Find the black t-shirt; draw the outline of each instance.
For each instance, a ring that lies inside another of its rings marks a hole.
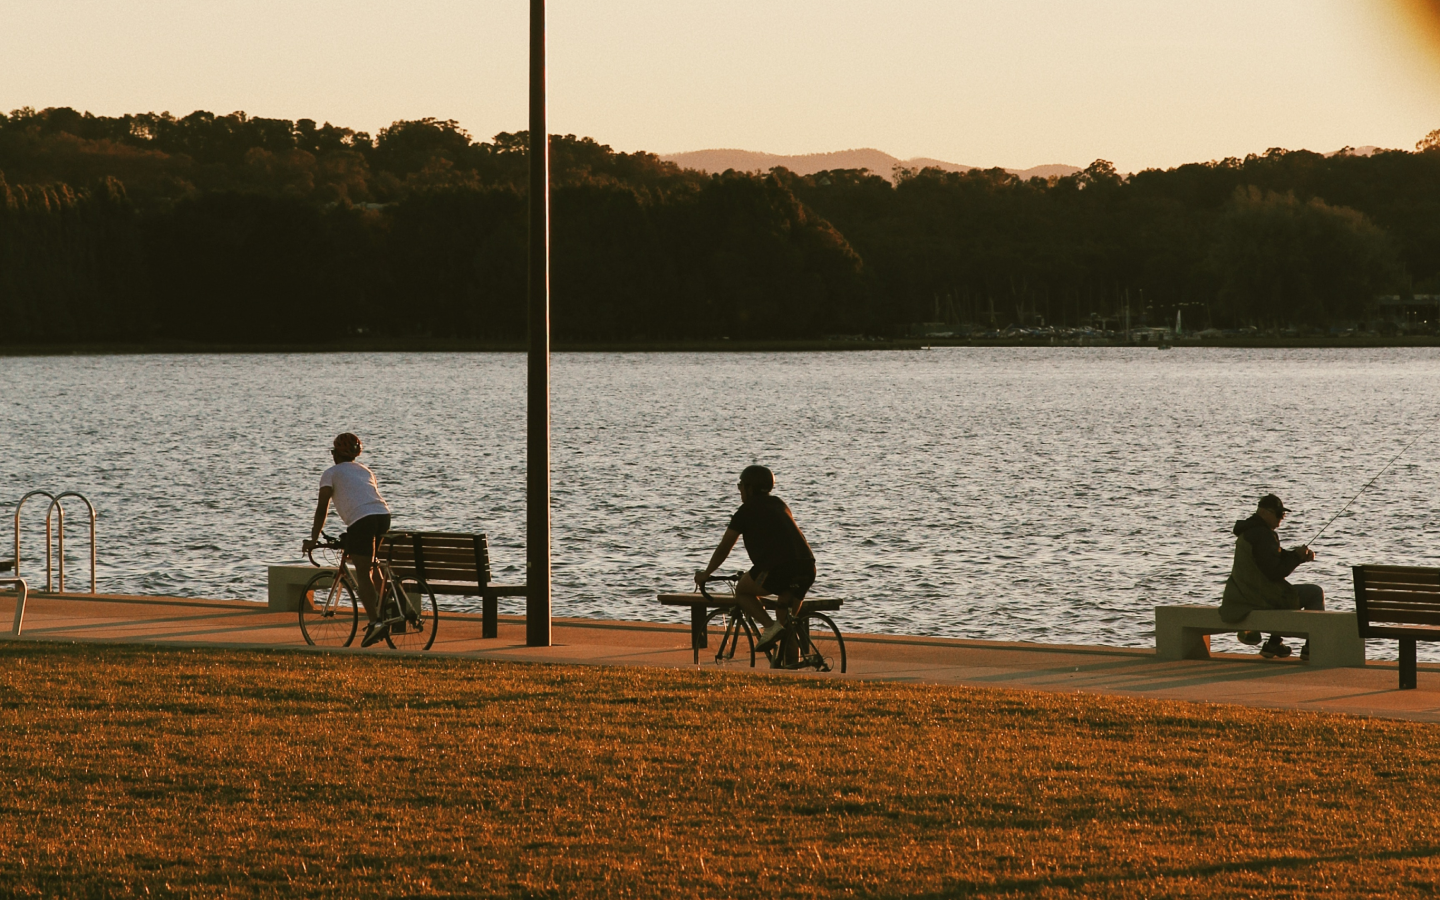
[[[801,560],[814,561],[813,553],[787,505],[777,497],[766,494],[744,503],[731,518],[728,528],[742,534],[747,552],[756,567],[768,570],[779,564]]]

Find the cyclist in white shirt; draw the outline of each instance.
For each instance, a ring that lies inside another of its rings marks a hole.
[[[379,620],[378,598],[384,581],[375,559],[379,542],[390,528],[390,509],[381,496],[373,472],[364,465],[355,461],[363,449],[360,439],[348,431],[336,437],[331,451],[335,464],[322,474],[310,539],[302,544],[303,553],[316,547],[332,501],[347,529],[341,540],[347,555],[355,562],[360,597],[369,621],[361,646],[369,646],[385,637],[388,627],[376,624]]]

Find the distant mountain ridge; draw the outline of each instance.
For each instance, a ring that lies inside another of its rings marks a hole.
[[[660,158],[686,168],[716,173],[732,169],[743,172],[766,171],[776,167],[783,167],[800,175],[809,175],[822,171],[838,169],[866,169],[891,181],[896,166],[908,169],[937,168],[950,172],[967,172],[977,167],[928,158],[916,158],[904,160],[874,148],[848,150],[799,155],[784,155],[734,149],[712,149],[664,155]],[[1025,180],[1034,177],[1066,176],[1082,170],[1078,167],[1060,164],[1052,164],[1023,169],[1004,169]]]

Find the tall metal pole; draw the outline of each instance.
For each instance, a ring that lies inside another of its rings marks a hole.
[[[529,226],[528,329],[529,333],[527,427],[527,563],[526,641],[528,646],[549,646],[551,642],[551,575],[549,345],[549,177],[545,89],[545,0],[531,0],[529,142]]]

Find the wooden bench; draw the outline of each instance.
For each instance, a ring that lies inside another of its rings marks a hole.
[[[663,606],[690,607],[691,640],[695,663],[699,664],[699,651],[708,647],[708,635],[706,625],[710,613],[716,610],[732,608],[737,603],[729,594],[712,594],[708,600],[698,592],[690,593],[660,594],[657,598]],[[808,598],[803,602],[802,611],[832,612],[840,610],[843,600],[831,598]],[[762,605],[768,609],[778,609],[780,605],[775,597],[761,597]]]
[[[393,569],[395,576],[406,582],[422,581],[434,594],[452,596],[480,596],[483,601],[482,637],[488,638],[498,637],[498,597],[527,596],[526,584],[493,584],[487,538],[485,534],[397,531],[387,534],[381,556]]]
[[[1352,567],[1359,634],[1361,638],[1399,639],[1399,689],[1414,689],[1417,685],[1416,641],[1440,641],[1440,568],[1422,567],[1360,565]]]
[[[1300,610],[1252,610],[1240,623],[1227,623],[1221,620],[1218,606],[1177,606],[1155,606],[1155,633],[1157,657],[1164,660],[1209,659],[1209,634],[1251,630],[1309,639],[1310,645],[1309,665],[1317,668],[1365,666],[1365,652],[1355,613]]]

